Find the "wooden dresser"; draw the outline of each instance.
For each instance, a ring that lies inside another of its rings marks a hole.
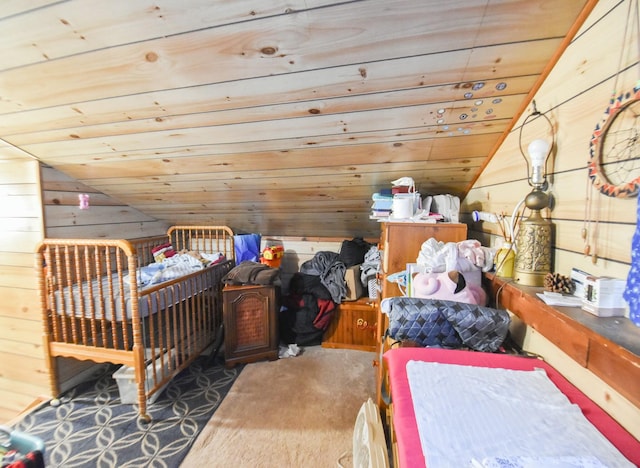
[[[382,223],[381,230],[380,246],[382,258],[382,273],[381,278],[382,298],[402,295],[396,284],[386,281],[386,277],[391,274],[406,270],[407,263],[415,263],[422,244],[431,237],[443,242],[459,242],[467,238],[467,224],[457,224],[441,223],[437,224],[389,222]]]
[[[434,238],[439,241],[445,242],[459,242],[467,239],[467,224],[440,223],[434,224],[420,223],[387,222],[380,225],[382,230],[379,247],[381,251],[382,260],[380,277],[381,299],[389,297],[402,296],[401,292],[395,283],[387,282],[387,277],[391,274],[406,270],[407,263],[415,263],[423,243],[430,238]],[[378,307],[377,313],[376,348],[378,357],[383,350],[383,336],[388,326],[388,317],[380,312]],[[383,363],[377,361],[377,402],[380,408],[384,407],[380,391],[384,372]]]
[[[223,308],[225,337],[224,344],[225,366],[231,367],[240,362],[247,363],[265,359],[274,360],[278,358],[278,315],[279,289],[274,286],[248,286],[226,286],[223,290]]]

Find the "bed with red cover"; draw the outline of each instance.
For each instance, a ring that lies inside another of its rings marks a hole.
[[[539,359],[513,355],[433,348],[400,347],[388,350],[383,356],[388,372],[388,383],[391,402],[391,440],[395,466],[403,468],[426,467],[426,460],[423,450],[406,365],[411,361],[491,368],[529,371],[542,368],[551,381],[567,398],[571,403],[578,406],[588,421],[625,457],[636,466],[640,465],[640,442],[636,439],[611,417],[550,365]]]

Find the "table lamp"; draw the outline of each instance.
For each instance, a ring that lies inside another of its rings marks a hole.
[[[541,210],[549,206],[549,196],[546,192],[547,186],[547,179],[546,164],[553,145],[553,128],[548,118],[537,110],[534,100],[533,105],[533,111],[525,120],[520,129],[520,151],[527,164],[527,178],[529,185],[534,188],[526,197],[524,201],[525,206],[531,211],[528,218],[520,222],[515,242],[516,248],[516,255],[514,269],[514,280],[519,284],[530,286],[543,286],[545,277],[551,270],[552,223],[541,216]],[[522,130],[529,121],[534,120],[539,117],[543,117],[551,130],[551,142],[544,139],[535,139],[527,146],[528,160],[522,149]]]

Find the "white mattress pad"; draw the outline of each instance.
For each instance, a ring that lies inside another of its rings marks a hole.
[[[408,361],[407,374],[415,411],[419,435],[428,468],[454,467],[524,467],[528,468],[539,467],[634,467],[588,420],[578,406],[574,405],[553,383],[542,369],[530,371],[467,366],[429,362]]]

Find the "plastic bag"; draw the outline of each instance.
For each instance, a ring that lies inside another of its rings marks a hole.
[[[343,240],[339,254],[339,260],[343,262],[347,268],[356,265],[362,264],[367,253],[371,246],[369,243],[362,238],[354,238],[351,240]]]
[[[261,234],[243,234],[241,235],[234,235],[234,245],[236,266],[245,261],[259,262],[260,256],[260,252]]]
[[[436,213],[443,214],[445,222],[455,223],[459,223],[460,200],[459,197],[448,194],[436,195],[432,197],[431,210]]]

